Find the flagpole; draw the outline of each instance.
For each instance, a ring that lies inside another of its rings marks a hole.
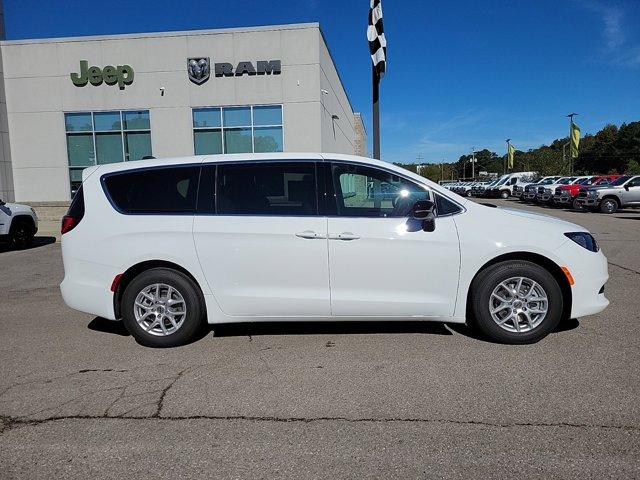
[[[373,159],[380,159],[380,132],[379,109],[379,87],[380,79],[373,64],[371,65],[372,72],[372,91],[373,113]]]
[[[570,113],[570,114],[566,116],[570,119],[569,126],[570,128],[569,141],[570,146],[572,141],[573,127],[573,116],[578,115],[577,113]],[[573,175],[573,158],[572,153],[570,147],[570,175]]]
[[[505,175],[507,173],[507,169],[509,154],[510,139],[506,139],[507,147],[507,155],[505,159],[504,168],[504,173]]]

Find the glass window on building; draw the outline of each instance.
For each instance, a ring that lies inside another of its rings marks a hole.
[[[126,111],[86,112],[65,113],[65,125],[70,176],[71,190],[73,195],[81,183],[82,170],[88,166],[138,160],[152,155],[149,110]]]
[[[193,109],[194,149],[196,155],[210,154],[239,153],[283,152],[283,142],[282,105],[262,105],[260,106],[214,107]]]

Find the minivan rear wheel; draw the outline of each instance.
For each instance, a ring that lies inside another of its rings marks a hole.
[[[543,267],[528,261],[512,260],[492,265],[480,273],[473,282],[471,295],[472,323],[491,340],[502,343],[513,344],[526,344],[538,341],[554,330],[560,321],[563,309],[563,297],[559,284],[551,273]]]
[[[194,338],[203,325],[203,315],[204,309],[198,287],[192,279],[181,272],[165,268],[154,268],[141,273],[128,284],[122,297],[121,310],[125,327],[140,344],[152,347],[173,347],[185,344]]]

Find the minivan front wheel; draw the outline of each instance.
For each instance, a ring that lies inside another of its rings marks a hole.
[[[505,190],[504,190],[500,192],[500,197],[503,199],[507,199],[509,196],[510,195],[509,191]]]
[[[190,341],[203,326],[203,306],[197,285],[186,274],[166,268],[154,268],[141,273],[131,281],[124,291],[121,308],[124,323],[128,331],[142,345],[153,347],[172,347],[182,345]]]
[[[555,329],[559,322],[563,311],[563,297],[559,284],[550,272],[538,265],[527,261],[512,260],[492,265],[480,273],[473,282],[471,302],[474,324],[490,339],[501,343],[516,344],[533,343],[543,338]]]

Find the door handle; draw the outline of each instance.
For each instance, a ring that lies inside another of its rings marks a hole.
[[[361,237],[350,232],[341,232],[343,233],[329,235],[329,239],[334,240],[340,240],[347,241],[356,240],[360,238]]]
[[[295,235],[300,238],[309,239],[323,239],[327,238],[326,236],[310,230],[306,230],[301,232],[297,232]]]

